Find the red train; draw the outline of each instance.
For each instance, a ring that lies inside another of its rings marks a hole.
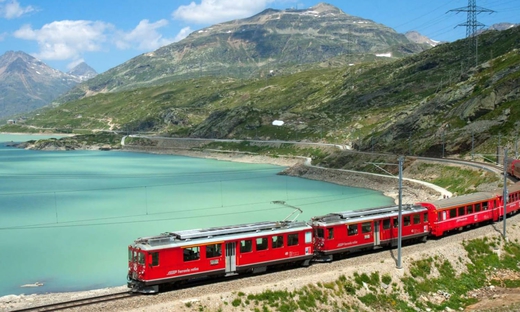
[[[516,159],[508,159],[507,163],[507,167],[506,170],[509,175],[514,177],[518,179],[520,179],[520,160]]]
[[[426,241],[429,236],[440,237],[451,231],[464,229],[499,220],[504,214],[502,188],[493,192],[482,192],[428,202],[402,206],[402,219],[398,220],[398,206],[383,207],[333,213],[312,218],[309,222],[283,221],[279,222],[262,222],[225,227],[169,232],[160,235],[137,239],[128,249],[128,287],[137,292],[153,293],[158,292],[161,285],[168,285],[204,277],[234,275],[247,272],[257,273],[266,271],[270,267],[289,264],[308,266],[313,261],[330,261],[337,257],[357,251],[397,245],[398,232],[398,222],[402,222],[402,241]],[[516,213],[520,210],[520,182],[508,188],[507,216]]]

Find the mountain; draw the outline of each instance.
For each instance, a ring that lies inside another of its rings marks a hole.
[[[76,78],[48,66],[41,61],[21,51],[9,51],[0,57],[0,118],[33,110],[43,106],[49,103],[58,96],[68,91],[79,82]]]
[[[88,80],[94,77],[98,74],[94,69],[84,62],[82,62],[69,71],[66,73],[68,74],[75,77],[81,82]]]
[[[138,56],[80,85],[58,101],[62,103],[88,95],[134,89],[139,87],[163,84],[167,82],[210,75],[245,78],[264,77],[270,73],[289,73],[308,69],[307,65],[327,60],[342,55],[350,55],[354,58],[360,55],[388,55],[399,57],[422,51],[424,47],[411,42],[403,35],[388,27],[363,18],[349,15],[332,5],[321,3],[308,9],[301,10],[291,9],[281,10],[267,9],[260,13],[248,18],[218,24],[191,33],[187,38],[163,47],[155,51]]]
[[[409,31],[405,33],[405,36],[411,41],[420,44],[426,44],[432,47],[434,47],[442,43],[442,42],[431,39],[423,35],[416,31]]]
[[[50,108],[27,120],[28,125],[45,128],[53,127],[62,131],[84,129],[131,132],[152,132],[164,136],[206,138],[307,140],[353,145],[357,150],[390,152],[396,154],[431,155],[435,156],[466,153],[473,147],[496,151],[497,138],[512,141],[520,124],[520,93],[518,88],[520,67],[520,26],[503,31],[490,31],[479,35],[479,57],[477,66],[466,39],[440,45],[420,53],[390,62],[379,62],[337,65],[327,61],[320,67],[312,67],[293,74],[267,76],[262,79],[224,79],[210,76],[167,83],[157,86],[91,96]],[[5,129],[1,131],[22,131],[23,127]],[[274,120],[283,121],[283,126],[273,126]]]
[[[504,22],[502,23],[500,23],[494,24],[489,27],[488,26],[488,30],[496,30],[500,31],[509,29],[520,25],[518,24],[516,24]]]

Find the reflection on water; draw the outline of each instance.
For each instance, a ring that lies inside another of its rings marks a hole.
[[[282,167],[260,164],[246,164],[176,156],[118,152],[87,151],[49,152],[23,150],[0,145],[0,240],[2,279],[0,295],[41,292],[73,291],[124,285],[127,271],[126,248],[137,237],[153,235],[168,231],[262,221],[283,219],[293,211],[271,201],[282,200],[305,211],[298,220],[308,220],[313,216],[330,212],[391,204],[393,200],[373,191],[344,187],[328,183],[277,175]],[[41,287],[20,288],[20,285],[42,283]],[[0,141],[11,141],[9,136],[0,135]]]

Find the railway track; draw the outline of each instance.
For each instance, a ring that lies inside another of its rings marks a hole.
[[[69,309],[92,305],[107,302],[120,300],[135,296],[139,294],[132,293],[128,291],[123,292],[97,296],[74,300],[56,303],[39,306],[13,310],[11,312],[33,311],[56,311]]]
[[[488,171],[494,173],[498,175],[503,175],[504,170],[503,166],[490,163],[479,162],[463,160],[459,159],[447,158],[438,158],[424,157],[414,156],[414,158],[435,162],[446,163],[457,164],[469,166]],[[508,175],[507,177],[510,181],[514,182],[518,182],[518,179]]]

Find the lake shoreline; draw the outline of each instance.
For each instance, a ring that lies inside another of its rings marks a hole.
[[[119,152],[134,152],[156,154],[165,154],[199,158],[212,159],[224,161],[260,164],[268,164],[280,166],[282,170],[277,174],[288,175],[303,178],[328,182],[346,186],[376,190],[393,199],[397,200],[397,180],[392,177],[384,177],[357,172],[352,172],[309,166],[310,160],[304,157],[280,156],[275,157],[238,152],[205,150],[181,149],[151,149],[129,148],[112,150]],[[9,295],[0,297],[0,306],[9,309],[40,305],[57,302],[125,291],[127,288],[125,284],[120,286],[110,287],[85,291],[26,295]],[[439,195],[417,186],[411,187],[405,183],[405,187],[411,191],[414,195],[405,197],[404,203],[415,202],[419,199],[431,198]]]

